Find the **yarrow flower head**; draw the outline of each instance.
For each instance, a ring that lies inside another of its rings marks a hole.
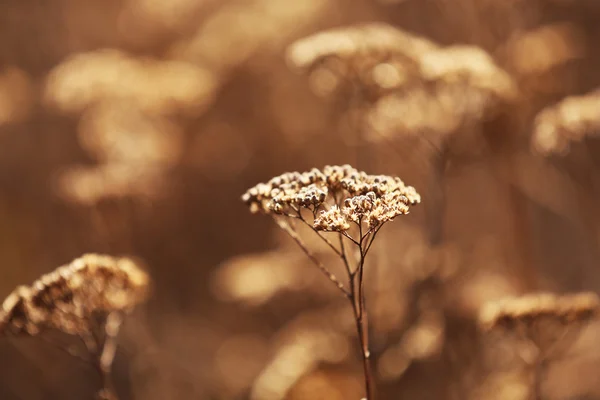
[[[370,175],[347,165],[340,166],[327,166],[321,171],[317,169],[302,173],[289,172],[273,178],[266,183],[261,183],[249,189],[242,197],[252,212],[259,212],[294,217],[299,217],[303,209],[311,210],[314,217],[313,228],[320,231],[347,231],[350,227],[350,223],[366,224],[368,229],[373,229],[401,215],[408,214],[410,206],[420,203],[420,196],[413,187],[405,185],[400,178],[381,175]]]
[[[370,175],[348,165],[326,166],[322,170],[314,169],[303,173],[289,172],[273,178],[266,183],[261,183],[251,188],[241,198],[253,213],[262,213],[271,215],[279,227],[285,231],[298,245],[315,265],[337,288],[350,302],[353,308],[361,345],[366,393],[370,392],[372,377],[369,361],[369,343],[366,335],[367,313],[364,305],[363,276],[365,260],[380,229],[383,225],[400,215],[408,214],[410,206],[420,203],[421,197],[414,188],[406,185],[400,178],[381,175]],[[349,287],[325,266],[319,258],[305,244],[296,228],[300,224],[311,229],[343,262]],[[334,242],[325,237],[331,235],[338,236],[339,241]],[[352,251],[345,246],[353,246]]]
[[[584,322],[597,315],[600,310],[600,300],[596,294],[584,292],[575,294],[559,296],[549,293],[536,293],[514,298],[503,299],[486,305],[482,310],[479,321],[484,330],[501,329],[512,329],[516,327],[527,328],[541,320],[553,320],[558,326],[576,322]]]
[[[6,299],[0,309],[0,333],[9,333],[17,335],[36,335],[46,329],[55,329],[69,334],[78,335],[88,333],[94,316],[100,314],[106,315],[116,311],[127,312],[147,298],[149,283],[149,276],[130,259],[88,254],[67,265],[61,267],[50,273],[43,275],[30,286],[19,286]]]

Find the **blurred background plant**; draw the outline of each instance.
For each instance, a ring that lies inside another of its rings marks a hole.
[[[488,355],[486,338],[477,328],[478,309],[487,302],[532,291],[565,292],[600,290],[600,231],[596,91],[600,84],[600,59],[598,53],[600,4],[586,0],[301,0],[181,0],[165,2],[146,0],[19,2],[15,0],[0,2],[0,298],[81,253],[132,254],[145,262],[156,283],[151,300],[133,313],[121,330],[113,372],[117,389],[123,399],[350,399],[360,392],[362,376],[354,349],[353,320],[345,305],[276,228],[248,214],[238,196],[248,187],[286,170],[304,170],[316,165],[348,163],[364,171],[403,177],[427,200],[379,239],[366,278],[369,282],[372,354],[382,399],[519,399],[528,397],[528,375],[506,351]],[[0,341],[0,399],[78,399],[90,397],[97,386],[92,374],[48,345]],[[594,372],[600,362],[596,341],[598,324],[591,322],[545,375],[544,391],[553,399],[600,398],[600,388]]]

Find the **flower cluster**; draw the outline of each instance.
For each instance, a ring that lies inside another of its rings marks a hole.
[[[558,154],[565,154],[569,149],[571,143],[581,142],[587,136],[597,136],[600,132],[600,118],[598,112],[600,105],[600,91],[595,91],[585,95],[568,97],[556,104],[543,109],[536,117],[532,143],[536,150],[543,154],[548,155],[553,153]]]
[[[102,314],[106,315],[115,311],[127,312],[147,298],[149,283],[149,276],[130,259],[122,258],[118,259],[107,256],[88,254],[41,277],[30,286],[20,286],[9,295],[0,308],[0,333],[35,335],[46,329],[54,329],[70,334],[76,335],[89,332],[94,315]]]
[[[342,94],[350,82],[360,82],[366,91],[376,96],[401,88],[409,84],[413,76],[418,73],[418,60],[425,53],[437,49],[437,45],[425,38],[382,23],[371,23],[323,31],[299,40],[290,46],[287,53],[290,64],[299,70],[307,72],[311,88],[319,95],[328,96],[335,93]]]
[[[558,296],[548,293],[541,293],[522,296],[522,297],[506,299],[494,302],[484,307],[480,316],[480,323],[485,330],[491,330],[497,328],[512,328],[517,326],[528,327],[542,319],[551,320],[563,325],[575,322],[584,322],[596,315],[600,309],[600,301],[595,293],[581,293],[569,295]]]
[[[405,185],[400,178],[380,175],[369,175],[348,165],[341,166],[326,166],[322,171],[315,169],[305,173],[291,172],[275,177],[266,183],[260,183],[246,192],[242,198],[252,212],[261,212],[292,216],[300,216],[301,209],[310,209],[315,217],[313,228],[323,231],[345,231],[349,229],[351,221],[357,224],[366,223],[369,229],[373,229],[398,216],[409,212],[409,206],[420,203],[420,196],[413,187]]]
[[[408,60],[416,60],[424,53],[435,49],[439,47],[425,38],[399,29],[383,23],[369,23],[350,27],[336,28],[318,33],[297,41],[288,50],[288,57],[292,64],[300,68],[308,68],[330,57],[335,57],[341,59],[363,59],[367,56],[387,60],[392,56],[398,56]]]

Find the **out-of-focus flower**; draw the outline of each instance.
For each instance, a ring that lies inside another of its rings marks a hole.
[[[376,142],[408,134],[423,134],[444,136],[459,130],[463,123],[482,120],[490,115],[503,104],[513,101],[517,94],[517,89],[510,75],[496,64],[492,57],[482,49],[474,46],[460,45],[444,47],[419,36],[385,24],[375,23],[328,30],[309,36],[294,43],[288,49],[288,58],[293,66],[307,72],[309,81],[314,91],[320,95],[338,98],[357,108],[348,110],[348,114],[357,112],[367,140]]]
[[[433,133],[444,135],[452,133],[459,127],[463,120],[463,112],[468,114],[469,110],[460,107],[470,100],[463,97],[464,91],[453,91],[443,87],[433,91],[427,90],[423,87],[417,87],[408,91],[388,95],[380,99],[367,111],[366,122],[371,129],[368,138],[374,141],[379,141],[385,138],[392,138],[400,134],[411,135]],[[478,110],[478,107],[472,107],[467,108]]]
[[[52,71],[48,78],[45,90],[45,97],[47,102],[66,112],[78,112],[107,99],[127,100],[137,105],[140,109],[155,115],[171,115],[176,114],[199,115],[210,102],[217,83],[213,75],[200,67],[181,61],[164,61],[134,58],[119,50],[111,49],[104,49],[93,52],[78,54],[67,59]]]
[[[41,277],[30,286],[20,286],[5,300],[0,311],[0,333],[35,335],[46,329],[55,329],[69,334],[78,335],[90,334],[96,313],[110,314],[115,311],[127,312],[140,303],[146,300],[150,281],[148,275],[132,260],[124,258],[120,259],[92,254],[87,254],[69,264]]]
[[[350,345],[348,336],[352,328],[350,323],[349,332],[344,333],[334,329],[326,320],[331,317],[331,312],[322,312],[318,313],[305,314],[295,320],[279,333],[274,356],[263,370],[255,382],[251,394],[251,400],[271,400],[286,398],[286,395],[290,390],[300,379],[313,370],[321,363],[338,363],[348,358]]]
[[[59,194],[69,199],[87,204],[92,204],[106,197],[137,196],[147,196],[156,197],[162,192],[165,177],[169,170],[179,160],[182,147],[182,136],[178,127],[162,117],[153,117],[142,111],[128,102],[115,100],[96,104],[85,112],[80,122],[79,131],[79,140],[81,145],[99,164],[95,166],[82,166],[72,167],[58,174],[57,186]]]
[[[584,56],[586,51],[582,31],[572,23],[557,23],[548,25],[526,32],[521,32],[513,37],[506,45],[506,54],[510,63],[517,73],[523,77],[530,78],[548,71],[556,67]]]
[[[311,288],[321,288],[319,285],[315,286],[314,276],[306,273],[306,261],[303,255],[290,251],[280,250],[276,251],[243,256],[229,260],[218,269],[213,281],[213,290],[219,299],[240,301],[252,305],[260,305],[265,303],[282,291],[305,291]]]
[[[571,142],[580,142],[587,136],[597,135],[600,131],[600,115],[598,111],[600,107],[600,91],[595,91],[586,95],[568,97],[556,104],[543,109],[536,117],[532,139],[532,144],[535,149],[544,155],[557,154],[565,154],[569,150]]]
[[[158,0],[127,0],[120,10],[118,18],[118,32],[129,41],[138,44],[154,43],[161,37],[182,32],[198,19],[207,7],[215,3],[215,0],[174,0],[166,2]]]
[[[435,50],[425,53],[419,60],[420,73],[423,80],[451,85],[455,84],[463,86],[467,90],[477,90],[485,96],[502,100],[509,100],[515,97],[516,87],[511,77],[495,63],[491,56],[482,49],[474,46],[456,45]]]
[[[391,58],[398,57],[405,60],[415,62],[425,53],[438,48],[434,43],[422,37],[382,23],[372,23],[356,26],[333,29],[312,35],[298,41],[291,45],[288,50],[288,58],[294,66],[304,69],[309,68],[329,57],[349,61],[353,60],[360,63],[362,59],[372,57]]]
[[[217,83],[212,74],[201,68],[182,61],[163,61],[133,58],[118,50],[105,49],[89,53],[80,54],[66,60],[52,71],[47,82],[45,94],[47,102],[65,112],[84,113],[79,126],[79,140],[81,145],[99,164],[95,167],[79,167],[66,171],[58,177],[58,193],[72,200],[92,204],[106,197],[121,196],[156,196],[161,194],[166,173],[180,160],[182,149],[182,130],[170,119],[177,116],[199,116],[211,102]]]
[[[434,43],[422,37],[382,23],[372,23],[323,31],[297,41],[288,48],[287,57],[292,67],[308,72],[310,85],[316,93],[328,96],[349,86],[359,85],[362,92],[371,93],[376,96],[402,87],[409,83],[415,74],[417,63],[422,55],[437,48]]]
[[[198,63],[207,67],[216,73],[223,73],[246,60],[259,49],[266,48],[278,48],[303,27],[303,21],[312,21],[326,9],[330,2],[319,0],[307,0],[296,2],[282,2],[278,0],[254,0],[245,2],[232,2],[224,5],[209,16],[202,26],[191,39],[187,39],[173,46],[171,52],[174,58]]]
[[[142,111],[130,103],[116,100],[102,102],[84,113],[80,122],[78,132],[79,141],[82,147],[101,162],[158,165],[169,166],[175,164],[180,156],[182,139],[180,128],[166,119],[154,117]]]
[[[539,320],[546,319],[553,320],[558,325],[587,321],[597,315],[600,310],[600,301],[595,293],[580,293],[569,295],[558,296],[548,293],[538,293],[515,298],[502,299],[485,305],[481,311],[480,322],[485,330],[500,329],[536,329],[532,326]]]

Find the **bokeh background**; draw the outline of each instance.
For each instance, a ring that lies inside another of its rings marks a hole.
[[[358,400],[362,394],[362,372],[350,307],[270,219],[250,214],[239,198],[248,187],[284,172],[347,163],[368,172],[396,175],[421,192],[422,204],[387,226],[380,235],[366,274],[373,347],[380,399],[527,399],[529,379],[514,343],[481,334],[476,325],[477,312],[485,302],[533,291],[569,292],[600,289],[600,180],[600,142],[593,136],[600,131],[600,3],[592,0],[53,0],[1,0],[0,5],[0,297],[88,251],[131,256],[143,261],[154,280],[153,298],[129,318],[122,331],[114,373],[121,399]],[[90,399],[100,383],[93,370],[37,339],[0,339],[0,398],[4,400]],[[543,385],[546,399],[600,399],[598,327],[593,323],[579,334],[568,353],[552,363]],[[316,250],[327,263],[336,263],[324,248]]]

